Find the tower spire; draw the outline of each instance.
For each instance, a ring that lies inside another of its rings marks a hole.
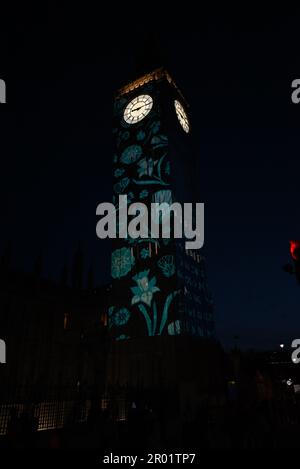
[[[141,44],[137,51],[136,60],[136,68],[135,73],[139,76],[146,74],[158,68],[162,67],[166,67],[166,56],[161,44],[161,42],[158,37],[158,34],[154,32],[149,32],[141,42]]]

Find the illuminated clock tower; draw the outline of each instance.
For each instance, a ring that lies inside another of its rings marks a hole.
[[[118,238],[112,241],[112,255],[111,270],[113,303],[109,310],[109,329],[115,343],[114,367],[118,367],[118,380],[126,382],[131,379],[144,382],[147,368],[155,369],[155,363],[168,356],[167,362],[159,365],[161,371],[171,367],[168,363],[174,361],[173,351],[181,344],[192,338],[209,342],[213,336],[212,300],[207,287],[204,260],[201,250],[185,250],[185,240],[164,237],[153,239],[150,232],[147,239]],[[189,106],[172,78],[164,68],[159,68],[141,77],[119,90],[115,96],[113,130],[115,149],[113,157],[113,170],[114,174],[113,201],[118,215],[121,208],[118,204],[119,195],[127,195],[127,203],[142,202],[148,207],[152,203],[195,202],[193,191],[194,161],[190,149],[190,139],[193,133],[189,113]],[[148,378],[151,383],[158,377],[149,374]],[[129,360],[138,365],[129,365]],[[135,371],[129,368],[136,366]]]

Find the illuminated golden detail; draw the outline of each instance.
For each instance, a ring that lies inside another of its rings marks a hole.
[[[69,330],[70,328],[70,315],[69,313],[65,313],[64,316],[64,330]]]
[[[186,133],[189,133],[190,129],[189,122],[185,111],[181,103],[177,100],[175,100],[174,103],[177,116],[180,123],[182,127]]]
[[[184,101],[185,101],[183,95],[170,75],[164,68],[159,68],[143,76],[119,89],[116,96],[120,96],[131,92],[153,81],[159,81],[165,79],[171,84],[173,85]]]
[[[140,95],[135,98],[131,101],[129,103],[125,109],[124,114],[124,120],[130,124],[134,124],[140,121],[149,114],[152,108],[153,104],[153,98],[149,95]]]
[[[102,312],[100,321],[101,323],[101,325],[106,326],[107,326],[107,314],[104,312]]]

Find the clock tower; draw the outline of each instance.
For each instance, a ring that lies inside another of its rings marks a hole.
[[[173,381],[179,372],[175,370],[182,360],[192,361],[192,349],[213,343],[213,303],[206,283],[205,261],[201,250],[185,250],[185,239],[175,239],[166,234],[154,239],[149,231],[149,237],[133,239],[129,236],[112,240],[112,257],[111,268],[113,304],[109,308],[108,318],[110,332],[114,343],[110,366],[111,373],[110,381],[133,384],[154,385],[156,381]],[[137,202],[143,202],[147,208],[152,203],[194,203],[194,163],[190,141],[193,131],[188,104],[170,74],[163,68],[159,68],[127,84],[116,93],[114,105],[113,124],[114,147],[113,164],[113,201],[117,214],[125,208],[119,206],[119,195],[127,195],[127,205]],[[122,218],[116,229],[122,231]],[[184,350],[191,356],[187,359]],[[183,363],[181,368],[189,369]]]

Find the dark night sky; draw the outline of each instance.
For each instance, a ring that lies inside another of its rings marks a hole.
[[[300,238],[299,201],[299,145],[300,107],[291,103],[291,83],[294,78],[300,78],[299,45],[299,14],[274,12],[260,17],[245,13],[236,20],[230,13],[223,15],[203,14],[197,22],[166,30],[162,22],[155,27],[169,69],[191,106],[194,139],[191,150],[196,154],[199,180],[199,200],[206,203],[205,250],[208,266],[209,284],[215,300],[215,317],[218,336],[226,347],[233,344],[233,336],[238,334],[242,347],[276,347],[282,341],[290,341],[300,335],[300,290],[292,277],[282,271],[281,266],[289,261],[288,239]],[[79,240],[83,243],[87,267],[93,262],[98,283],[109,281],[109,243],[97,239],[95,233],[96,220],[95,211],[98,203],[111,200],[111,165],[112,151],[111,120],[113,91],[133,77],[137,49],[153,26],[153,22],[132,22],[131,28],[112,18],[96,16],[96,12],[67,10],[56,6],[49,6],[38,16],[26,8],[14,14],[6,32],[1,32],[0,78],[6,79],[8,103],[0,108],[1,162],[1,221],[0,250],[8,238],[14,242],[14,265],[29,271],[39,250],[43,249],[46,275],[57,278],[65,258],[71,260]]]

